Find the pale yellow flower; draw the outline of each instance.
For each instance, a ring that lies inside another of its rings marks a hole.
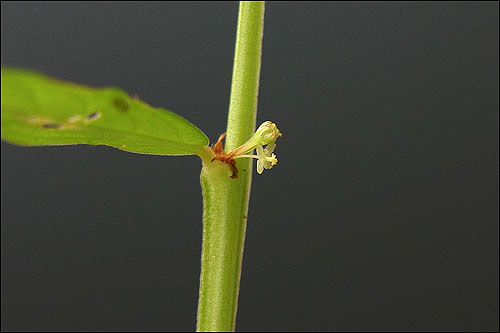
[[[228,154],[233,159],[248,157],[257,159],[257,172],[261,175],[264,169],[271,169],[278,161],[275,154],[273,152],[276,146],[275,141],[282,135],[276,125],[270,121],[262,123],[252,137],[245,143]],[[253,151],[255,148],[258,155],[247,155],[246,153]],[[266,145],[266,148],[262,147]]]
[[[273,152],[276,145],[273,143],[271,144],[270,144],[264,148],[261,146],[257,146],[256,151],[257,149],[257,156],[258,160],[257,163],[257,172],[262,175],[263,170],[266,169],[270,169],[279,162],[278,161],[276,157],[276,156]]]

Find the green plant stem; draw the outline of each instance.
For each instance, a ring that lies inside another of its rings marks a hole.
[[[235,326],[241,271],[252,170],[252,161],[246,158],[238,159],[236,165],[239,172],[236,179],[230,178],[231,173],[227,165],[217,160],[211,161],[208,154],[204,154],[201,176],[201,183],[203,198],[203,237],[197,331],[205,332],[218,331],[234,331]],[[264,2],[250,2],[240,1],[230,103],[225,151],[228,152],[236,148],[250,138],[255,128],[261,57],[264,10]]]

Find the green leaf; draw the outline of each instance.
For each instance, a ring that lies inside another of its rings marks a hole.
[[[117,88],[93,88],[54,79],[40,73],[21,69],[1,68],[1,134],[3,139],[14,144],[30,146],[86,144],[111,146],[129,152],[160,155],[185,155],[198,154],[209,142],[207,136],[195,126],[180,116],[164,109],[152,107]]]

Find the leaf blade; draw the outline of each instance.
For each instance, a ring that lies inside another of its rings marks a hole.
[[[122,150],[136,153],[160,155],[189,155],[198,154],[201,149],[209,143],[207,136],[193,124],[175,113],[159,108],[152,107],[117,88],[94,88],[54,79],[40,73],[21,69],[1,68],[1,130],[3,139],[14,144],[29,146],[86,144],[93,145],[106,145]]]

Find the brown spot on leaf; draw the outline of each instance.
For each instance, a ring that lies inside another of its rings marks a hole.
[[[47,129],[57,129],[61,127],[61,125],[56,123],[44,123],[42,126],[42,128]]]
[[[129,107],[128,103],[124,100],[120,98],[115,98],[113,101],[114,106],[118,108],[120,111],[124,112],[128,111]]]
[[[94,120],[100,117],[100,113],[96,111],[97,112],[94,112],[88,115],[87,118],[89,120]]]

